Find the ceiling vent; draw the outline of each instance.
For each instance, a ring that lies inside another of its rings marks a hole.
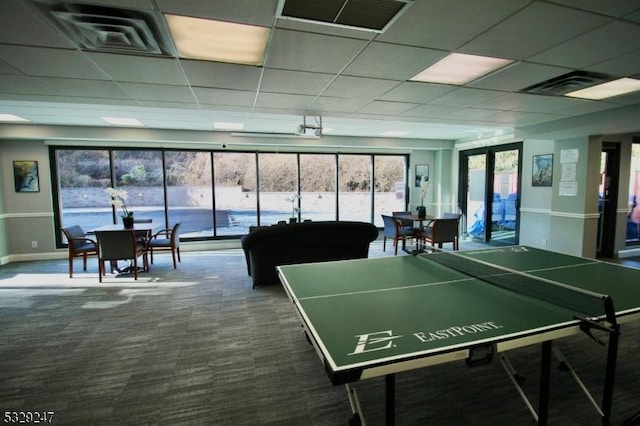
[[[559,96],[563,96],[568,93],[600,84],[605,83],[614,79],[611,75],[582,71],[574,71],[554,78],[525,88],[520,91],[522,93],[546,95]]]
[[[395,20],[399,18],[414,1],[410,0],[279,0],[276,14],[276,18],[301,21],[323,25],[327,25],[380,33],[384,32]]]
[[[36,0],[36,4],[43,13],[75,43],[82,49],[105,52],[156,55],[169,55],[173,57],[171,45],[167,37],[162,36],[153,14],[140,11],[56,1]]]

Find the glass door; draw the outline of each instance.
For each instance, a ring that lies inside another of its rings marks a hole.
[[[463,228],[465,232],[465,236],[474,240],[499,245],[511,245],[518,244],[519,211],[521,164],[521,144],[510,144],[460,152],[460,187],[459,202],[463,215]]]
[[[518,240],[516,234],[518,229],[519,211],[519,156],[520,149],[512,149],[494,153],[493,170],[493,189],[491,215],[490,240],[494,243],[509,245],[516,244]]]
[[[464,167],[466,169],[465,178],[466,182],[461,186],[465,188],[463,211],[463,223],[466,235],[475,239],[485,240],[485,217],[486,171],[487,154],[466,155]]]

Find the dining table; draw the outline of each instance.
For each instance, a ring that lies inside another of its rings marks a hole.
[[[154,229],[159,228],[151,222],[140,222],[138,223],[134,223],[134,226],[130,228],[126,228],[121,224],[106,224],[88,231],[89,234],[95,234],[95,232],[99,231],[103,232],[129,230],[134,231],[138,240],[145,244],[148,239],[150,238],[153,233]],[[116,264],[111,266],[120,274],[133,274],[133,267],[131,263],[127,267],[120,269]],[[138,272],[143,272],[145,268],[138,267]]]
[[[393,216],[394,218],[406,221],[418,222],[418,227],[414,227],[416,244],[415,249],[410,250],[403,248],[404,251],[411,254],[423,253],[425,251],[424,244],[422,244],[422,240],[421,235],[425,226],[429,226],[429,223],[438,217],[427,215],[423,216],[415,214],[398,214]]]

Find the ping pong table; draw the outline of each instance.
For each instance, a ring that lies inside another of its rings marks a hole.
[[[539,403],[537,412],[521,390],[521,395],[538,424],[547,424],[552,351],[562,358],[552,341],[582,333],[608,346],[601,406],[583,389],[600,414],[604,424],[608,424],[611,413],[620,324],[640,318],[640,270],[609,263],[523,246],[510,246],[468,251],[450,252],[281,266],[277,268],[286,293],[296,309],[308,338],[324,365],[325,370],[334,385],[346,385],[353,413],[351,424],[360,424],[363,420],[352,383],[374,377],[385,377],[385,413],[387,424],[393,424],[395,415],[395,373],[461,360],[471,365],[489,362],[497,353],[516,387],[515,373],[503,359],[506,351],[535,344],[541,344]]]

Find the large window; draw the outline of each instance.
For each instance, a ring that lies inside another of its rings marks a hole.
[[[259,225],[266,226],[286,221],[352,220],[370,222],[382,227],[380,215],[406,209],[407,155],[226,152],[165,150],[99,149],[84,149],[51,147],[52,169],[56,180],[56,222],[61,227],[78,224],[88,231],[108,223],[121,223],[121,213],[112,206],[106,187],[127,190],[127,206],[136,218],[151,219],[157,228],[171,227],[176,222],[182,222],[182,237],[186,239],[203,239],[233,237],[246,234],[251,226]]]
[[[214,220],[211,153],[205,152],[167,151],[165,155],[165,163],[166,199],[168,219],[169,224],[181,222],[181,235],[185,237],[213,237]],[[216,223],[228,227],[228,218],[223,212],[215,215]],[[162,193],[163,189],[161,181],[158,186],[153,186],[153,192]],[[160,211],[164,216],[164,207]]]
[[[227,217],[227,221],[216,221],[216,235],[238,235],[245,234],[249,231],[249,227],[257,225],[258,221],[257,206],[257,188],[256,155],[251,153],[214,152],[214,195],[216,211]]]
[[[330,154],[300,154],[300,187],[301,195],[300,202],[302,219],[319,220],[335,220],[336,216],[336,155]]]
[[[338,159],[338,183],[339,187],[338,196],[339,213],[338,215],[340,220],[360,221],[371,221],[372,215],[372,198],[371,194],[373,177],[371,172],[372,170],[372,156],[368,155],[340,155]]]

